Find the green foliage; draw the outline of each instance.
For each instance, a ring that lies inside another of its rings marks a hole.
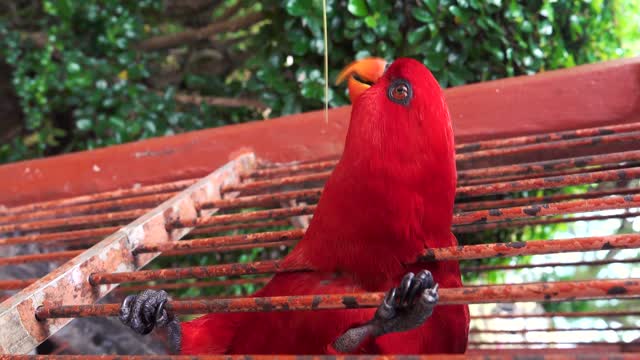
[[[173,97],[176,90],[215,96],[234,97],[245,93],[257,97],[269,107],[271,117],[321,108],[324,96],[322,66],[324,47],[322,39],[322,9],[320,0],[288,0],[249,5],[237,14],[262,12],[266,19],[245,28],[218,34],[218,40],[227,41],[232,52],[245,55],[225,75],[186,71],[183,81],[154,89],[150,84],[158,74],[158,68],[176,61],[170,51],[140,51],[134,46],[144,39],[161,34],[181,32],[185,27],[178,18],[162,12],[161,2],[149,0],[130,2],[111,0],[91,0],[80,2],[68,0],[43,0],[41,13],[35,15],[34,25],[47,40],[38,45],[6,16],[0,18],[0,54],[14,69],[13,80],[26,120],[20,137],[0,146],[0,162],[110,145],[150,137],[259,118],[260,114],[253,110],[179,104]],[[629,14],[628,7],[639,7],[630,0],[612,1],[596,0],[592,1],[424,0],[415,2],[371,0],[328,0],[330,79],[334,79],[340,69],[353,59],[372,55],[392,59],[405,55],[422,60],[445,87],[521,74],[526,74],[622,56],[621,37],[639,40],[634,14]],[[330,106],[346,105],[345,89],[330,89]],[[209,22],[235,4],[237,0],[225,0],[222,7],[210,10]],[[627,53],[637,43],[628,42]],[[184,44],[180,49],[185,50],[194,44]]]

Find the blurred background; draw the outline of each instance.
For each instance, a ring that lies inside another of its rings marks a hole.
[[[107,0],[14,0],[0,3],[0,164],[96,148],[154,137],[248,121],[263,121],[283,115],[322,109],[324,98],[322,0],[275,0],[260,2],[241,0],[151,0],[129,1]],[[551,1],[477,0],[328,0],[330,107],[348,104],[345,88],[332,85],[341,68],[355,59],[373,55],[391,60],[403,56],[416,57],[429,67],[444,88],[512,76],[525,75],[640,54],[640,3],[636,0]],[[503,242],[640,232],[640,217],[505,229],[458,235],[461,243]],[[602,267],[541,268],[463,274],[467,283],[509,283],[574,279],[640,277],[640,268],[633,264],[614,264]],[[131,336],[118,324],[99,325],[112,330],[88,330],[76,321],[62,336],[77,347],[93,345],[96,352],[156,352],[138,339],[127,350],[121,338]],[[487,305],[473,310],[477,314],[501,311],[529,312],[629,308],[639,302],[611,300],[540,304],[519,304],[520,309]],[[631,258],[640,256],[638,250],[608,251],[473,261],[466,265],[482,265],[594,260],[617,257]],[[251,251],[181,257],[160,263],[163,267],[250,261],[280,256],[287,248],[276,250],[255,249]],[[527,341],[576,340],[630,341],[640,337],[640,331],[584,333],[527,333]],[[190,289],[172,296],[239,295],[254,292],[256,285],[248,284],[224,288]],[[596,184],[524,193],[520,196],[538,196],[603,189],[603,185]],[[619,321],[583,320],[573,326],[598,327],[640,326]],[[550,319],[541,324],[535,322],[476,325],[491,328],[546,327]],[[523,340],[523,335],[499,335],[501,340]],[[635,180],[617,186],[639,186]],[[91,342],[84,343],[91,332]]]
[[[270,118],[322,108],[324,95],[322,17],[322,0],[274,0],[259,2],[240,0],[129,0],[17,0],[0,2],[0,113],[0,163],[70,152],[233,123]],[[391,60],[404,55],[423,60],[444,87],[550,70],[639,54],[640,44],[640,3],[634,0],[551,1],[477,0],[328,0],[330,78],[330,106],[347,105],[345,88],[332,86],[338,71],[354,59],[372,55]]]

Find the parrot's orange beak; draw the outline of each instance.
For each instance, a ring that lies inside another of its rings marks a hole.
[[[363,92],[374,84],[384,73],[387,63],[384,59],[374,57],[370,57],[355,61],[345,67],[337,77],[336,84],[337,85],[347,80],[349,95],[352,105],[356,100]]]

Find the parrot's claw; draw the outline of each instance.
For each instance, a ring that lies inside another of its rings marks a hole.
[[[146,290],[137,295],[130,295],[125,298],[120,309],[119,319],[126,325],[141,335],[145,335],[149,333],[156,327],[167,327],[169,340],[172,350],[177,353],[179,351],[181,343],[181,331],[178,319],[166,311],[165,306],[169,299],[168,294],[164,291]]]
[[[378,328],[376,332],[378,336],[393,332],[398,332],[410,330],[423,324],[431,315],[435,306],[438,301],[438,286],[435,282],[430,272],[426,270],[422,270],[416,275],[410,272],[404,276],[399,287],[391,289],[387,294],[382,304],[379,306],[374,318],[373,322]]]
[[[421,326],[431,315],[438,300],[438,287],[429,271],[423,270],[416,275],[410,272],[404,276],[399,287],[390,289],[382,303],[378,308],[373,319],[362,326],[349,329],[334,342],[333,347],[340,352],[347,353],[355,351],[366,338],[382,336],[389,333],[407,331]]]

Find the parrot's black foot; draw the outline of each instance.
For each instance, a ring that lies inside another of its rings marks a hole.
[[[149,333],[156,327],[167,327],[168,331],[168,337],[173,352],[179,352],[181,343],[181,331],[178,319],[166,311],[165,306],[169,299],[168,294],[164,291],[146,290],[137,295],[130,295],[125,298],[120,309],[119,319],[125,324],[138,333],[144,335]]]
[[[435,306],[438,301],[438,286],[435,282],[430,272],[426,270],[422,270],[416,276],[411,272],[405,275],[399,287],[391,289],[387,294],[383,302],[379,307],[372,322],[377,325],[379,334],[375,334],[378,336],[393,332],[398,332],[410,330],[423,324],[431,315]]]
[[[347,353],[352,352],[368,337],[378,337],[389,333],[407,331],[420,326],[430,317],[438,300],[438,287],[429,271],[423,270],[416,275],[410,272],[404,276],[399,287],[393,288],[387,293],[383,302],[378,308],[373,319],[364,325],[350,329],[337,339],[333,345],[337,351]]]

